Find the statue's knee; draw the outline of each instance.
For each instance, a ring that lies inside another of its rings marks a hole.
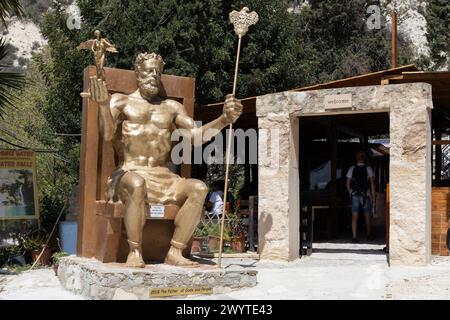
[[[142,178],[138,176],[133,176],[126,180],[125,186],[130,196],[139,197],[144,197],[146,193],[146,187],[145,180]]]

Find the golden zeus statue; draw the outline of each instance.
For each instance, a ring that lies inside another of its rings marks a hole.
[[[107,51],[113,53],[118,53],[117,49],[110,43],[108,39],[101,38],[101,33],[98,29],[94,33],[96,38],[94,39],[88,40],[80,44],[77,49],[91,50],[94,54],[95,63],[97,72],[97,78],[105,81],[105,72],[104,68],[105,60],[105,52]]]
[[[154,53],[142,53],[137,56],[135,63],[135,71],[138,83],[138,90],[128,95],[116,93],[111,96],[108,92],[105,81],[101,78],[90,77],[90,94],[85,95],[99,104],[100,129],[104,140],[114,142],[121,162],[108,181],[108,199],[114,201],[121,201],[124,205],[125,211],[124,222],[127,234],[129,249],[126,265],[132,267],[145,267],[142,255],[142,238],[143,228],[146,220],[145,203],[162,204],[177,204],[180,209],[174,221],[175,227],[170,249],[164,261],[169,265],[192,266],[198,263],[182,257],[182,251],[187,245],[202,215],[204,201],[209,188],[201,180],[181,178],[166,167],[172,148],[171,134],[177,127],[189,132],[192,144],[202,144],[212,138],[207,136],[208,129],[221,130],[236,120],[242,112],[242,104],[231,95],[227,96],[222,116],[200,128],[196,127],[193,119],[188,116],[183,105],[177,101],[160,97],[160,79],[164,64],[162,57]]]

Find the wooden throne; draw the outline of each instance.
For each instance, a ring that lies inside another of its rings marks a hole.
[[[125,229],[123,225],[123,205],[105,202],[106,181],[117,165],[115,153],[111,142],[105,142],[99,134],[98,105],[87,98],[83,98],[82,131],[80,162],[80,211],[78,217],[77,255],[83,257],[94,257],[103,262],[125,262],[128,252]],[[143,254],[145,262],[154,261],[163,261],[170,247],[170,242],[174,229],[173,220],[179,208],[173,205],[164,207],[164,218],[147,218],[143,236]],[[194,107],[195,79],[191,78],[167,75],[162,75],[160,96],[175,99],[183,104],[188,114],[193,117]],[[137,88],[135,72],[131,70],[105,68],[108,89],[111,93],[121,93],[128,94],[134,92]],[[84,71],[84,92],[88,92],[90,76],[96,76],[96,70],[94,66],[89,66]],[[190,178],[190,165],[182,164],[180,170],[180,176]],[[190,246],[183,252],[187,256],[190,252]]]

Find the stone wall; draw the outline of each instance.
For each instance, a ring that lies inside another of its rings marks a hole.
[[[260,132],[259,141],[259,245],[261,259],[293,260],[299,257],[299,222],[298,133],[298,117],[304,115],[324,115],[348,113],[390,112],[391,124],[391,227],[390,260],[391,264],[425,264],[429,262],[431,237],[431,152],[430,111],[432,107],[431,86],[423,83],[358,87],[300,92],[284,92],[257,97],[256,107]],[[324,102],[326,96],[336,94],[352,94],[353,111],[326,112]]]

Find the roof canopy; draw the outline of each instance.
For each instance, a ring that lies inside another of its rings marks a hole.
[[[440,110],[450,117],[450,72],[426,72],[420,71],[413,65],[407,65],[398,68],[380,71],[316,85],[293,89],[288,91],[307,91],[347,87],[398,84],[406,83],[423,82],[431,84],[433,88],[433,102],[435,109]],[[243,114],[236,124],[235,128],[257,128],[256,105],[256,97],[250,97],[242,99],[244,110]],[[223,103],[216,103],[203,106],[195,112],[195,119],[200,120],[206,123],[221,115],[223,106]]]

